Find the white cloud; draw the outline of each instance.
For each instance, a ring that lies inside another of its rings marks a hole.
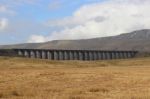
[[[33,35],[29,38],[28,42],[30,43],[35,42],[33,43],[44,42],[46,41],[45,37],[44,37],[41,35]]]
[[[0,6],[0,12],[6,12],[7,10],[7,8],[5,6],[1,5]]]
[[[6,28],[8,24],[8,19],[4,18],[1,18],[0,21],[0,30],[2,30]]]
[[[48,23],[49,26],[59,27],[63,27],[62,31],[50,33],[50,35],[45,37],[43,36],[41,37],[46,39],[44,40],[64,39],[78,39],[87,38],[100,37],[117,35],[121,33],[129,32],[137,29],[150,28],[150,12],[148,11],[150,8],[150,0],[107,0],[107,1],[100,3],[86,5],[80,8],[75,12],[74,12],[72,16],[64,18],[64,19],[52,21],[50,20]]]
[[[0,5],[0,12],[1,14],[5,14],[14,15],[15,13],[15,12],[9,9],[8,6],[4,5]]]

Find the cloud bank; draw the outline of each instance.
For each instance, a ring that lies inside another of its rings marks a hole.
[[[51,40],[66,39],[80,39],[91,38],[109,36],[117,35],[121,33],[124,33],[139,29],[148,28],[150,28],[150,12],[148,11],[150,8],[150,0],[106,0],[105,2],[85,5],[80,8],[76,11],[74,12],[72,16],[66,17],[62,19],[56,20],[50,20],[46,23],[49,27],[62,28],[60,31],[54,31],[47,36],[37,35],[33,35],[29,38],[28,42],[36,42],[38,41],[42,42]]]
[[[45,36],[40,36],[43,40],[44,41],[60,39],[82,39],[87,38],[100,37],[116,35],[127,32],[132,31],[137,29],[150,28],[150,12],[147,10],[150,9],[150,1],[148,0],[109,0],[102,3],[92,4],[86,5],[80,8],[75,12],[74,12],[72,16],[59,20],[53,20],[55,21],[49,20],[49,22],[47,24],[51,27],[59,27],[63,28],[62,30],[58,32],[56,31],[52,32],[49,36],[43,37]],[[35,42],[34,41],[35,38],[33,36],[28,40],[31,41]]]
[[[52,19],[45,22],[42,22],[46,20],[39,17],[41,17],[39,14],[35,15],[34,16],[31,12],[36,12],[35,8],[40,8],[38,9],[44,8],[40,11],[44,11],[49,8],[49,12],[54,12],[59,9],[60,9],[64,6],[69,5],[69,7],[74,6],[79,3],[80,3],[79,0],[70,2],[68,4],[68,0],[61,0],[63,1],[58,0],[50,2],[51,1],[45,1],[45,3],[41,0],[1,0],[0,9],[0,33],[1,35],[12,34],[18,41],[18,37],[23,37],[20,41],[23,39],[22,43],[23,42],[43,42],[52,40],[67,39],[82,39],[100,37],[111,36],[132,31],[146,28],[150,28],[150,12],[148,11],[150,8],[150,0],[95,0],[84,0],[81,2],[88,2],[79,8],[69,16],[62,18],[61,13],[59,19]],[[27,12],[23,17],[21,12],[19,12],[18,8],[25,9],[23,8],[27,5],[34,9],[29,13]],[[47,17],[48,16],[44,15],[42,17]],[[42,14],[48,13],[48,11]]]

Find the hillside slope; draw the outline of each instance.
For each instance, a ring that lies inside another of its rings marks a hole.
[[[38,43],[24,44],[14,45],[0,46],[0,48],[27,48],[44,49],[91,49],[108,50],[131,50],[146,51],[150,51],[150,30],[148,29],[142,29],[144,30],[140,30],[129,33],[119,35],[115,36],[106,37],[98,38],[89,39],[77,40],[59,40],[51,41],[43,43]]]

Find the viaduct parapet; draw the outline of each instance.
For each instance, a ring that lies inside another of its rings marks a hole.
[[[15,52],[17,56],[31,58],[45,59],[54,60],[83,60],[87,61],[96,60],[106,60],[117,59],[121,59],[134,58],[138,52],[136,51],[109,51],[93,50],[60,50],[48,49],[50,50],[42,49],[13,49],[13,52]]]

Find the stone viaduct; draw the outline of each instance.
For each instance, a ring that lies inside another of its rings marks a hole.
[[[87,61],[94,60],[106,60],[117,59],[121,59],[134,58],[138,52],[136,51],[109,51],[93,50],[63,50],[47,49],[13,49],[13,52],[15,52],[17,56],[31,58],[47,59],[52,60],[83,60]]]

